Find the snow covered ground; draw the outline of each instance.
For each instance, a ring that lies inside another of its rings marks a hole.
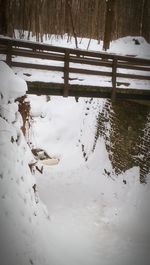
[[[112,53],[116,53],[122,55],[129,55],[133,56],[133,55],[140,58],[150,58],[150,44],[146,42],[146,41],[143,37],[137,36],[125,36],[127,37],[120,38],[111,42],[110,47],[107,51],[107,52]],[[75,40],[73,36],[68,39],[68,34],[64,34],[63,36],[55,35],[51,35],[49,39],[45,36],[43,37],[43,41],[44,43],[58,46],[63,47],[72,48],[76,48],[75,44]],[[81,38],[77,38],[78,43],[78,47],[79,49],[83,49],[91,51],[102,51],[103,47],[103,41],[98,41],[94,39],[91,39],[90,44],[89,46],[89,39],[87,38]],[[16,30],[15,33],[15,37],[19,39],[20,38],[20,34],[18,30]],[[36,37],[31,34],[30,36],[30,40],[35,41],[36,41]],[[23,39],[27,40],[28,32],[24,31],[24,37]],[[136,39],[138,42],[138,44],[136,44]]]
[[[16,98],[24,94],[27,88],[25,83],[20,77],[20,71],[16,76],[4,63],[0,62],[0,115],[0,183],[0,264],[5,265],[86,265],[115,265],[150,264],[150,234],[149,230],[150,212],[149,202],[150,198],[150,182],[142,186],[139,181],[139,168],[135,167],[118,176],[112,175],[108,177],[105,173],[105,169],[111,170],[111,166],[103,137],[98,139],[94,153],[92,149],[96,130],[96,120],[98,112],[102,110],[105,100],[101,99],[79,99],[78,103],[74,98],[51,97],[49,101],[48,97],[28,96],[31,106],[31,127],[29,137],[31,148],[43,148],[51,157],[60,159],[58,165],[44,166],[43,174],[36,172],[35,176],[31,175],[28,165],[34,158],[20,130],[22,119],[19,113]],[[133,48],[140,49],[140,44],[131,49],[127,37],[121,41],[120,48],[124,44],[121,53],[126,52],[133,54]],[[149,55],[149,44],[145,44],[145,40],[141,39],[141,44],[146,50],[145,54]],[[33,192],[32,185],[37,183],[38,195]],[[59,39],[57,45],[73,45],[63,42]],[[135,52],[143,57],[141,50]],[[118,49],[112,45],[112,51]],[[88,41],[83,44],[87,47]],[[37,196],[40,203],[37,203]],[[126,179],[126,184],[122,181]]]
[[[149,182],[146,186],[139,184],[139,168],[133,168],[118,177],[114,176],[108,177],[104,174],[104,169],[110,170],[111,166],[103,138],[99,139],[93,154],[92,151],[92,146],[94,139],[97,112],[102,110],[104,101],[101,99],[94,99],[90,105],[90,99],[81,99],[77,103],[74,98],[65,99],[58,97],[52,97],[50,101],[44,104],[45,98],[43,97],[30,96],[33,119],[31,137],[33,146],[43,148],[48,152],[50,156],[59,158],[61,162],[56,166],[45,166],[43,175],[37,175],[38,190],[42,200],[47,206],[51,217],[52,240],[56,245],[54,252],[56,256],[58,255],[61,261],[57,261],[56,264],[97,264],[119,264],[149,264],[149,258],[150,236],[148,231],[149,223]],[[85,151],[88,155],[88,159],[86,163],[82,151],[82,145],[84,145]],[[128,181],[125,186],[123,180]]]

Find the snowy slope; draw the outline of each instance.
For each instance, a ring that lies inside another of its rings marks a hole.
[[[15,99],[24,95],[27,89],[26,83],[21,79],[19,77],[15,76],[11,69],[5,64],[1,62],[0,65],[0,93],[1,97],[0,102],[0,265],[10,265],[49,264],[50,260],[46,248],[48,237],[48,232],[46,229],[49,225],[49,219],[44,205],[40,201],[36,205],[36,199],[32,187],[35,181],[29,169],[29,163],[34,160],[30,150],[25,140],[20,128],[22,124],[22,118],[18,110],[18,105]],[[45,234],[46,236],[46,243],[45,240]]]
[[[47,206],[51,217],[52,240],[56,245],[54,252],[57,262],[54,264],[86,264],[90,265],[107,264],[141,264],[145,258],[145,265],[149,264],[149,248],[150,244],[149,225],[149,187],[149,183],[143,186],[139,182],[139,168],[133,168],[121,175],[117,176],[113,175],[109,177],[104,174],[104,169],[111,170],[111,166],[105,146],[104,139],[99,139],[93,154],[92,149],[96,127],[96,118],[99,111],[102,111],[104,100],[100,99],[91,100],[89,99],[80,99],[77,103],[74,98],[69,98],[53,97],[47,102],[45,97],[29,96],[32,108],[31,112],[34,118],[32,126],[31,137],[33,147],[39,147],[44,149],[53,157],[57,157],[61,160],[57,166],[44,166],[44,171],[43,176],[37,174],[37,180],[39,192],[42,199]],[[127,184],[122,181],[126,178]],[[57,260],[58,252],[60,260]]]

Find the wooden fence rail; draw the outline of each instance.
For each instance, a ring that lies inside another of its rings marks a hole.
[[[129,56],[123,56],[114,54],[110,54],[103,52],[87,51],[78,49],[74,49],[54,46],[46,44],[34,42],[19,40],[8,38],[4,38],[0,37],[0,54],[6,54],[6,61],[9,66],[16,67],[38,69],[52,71],[58,71],[64,73],[64,96],[68,96],[70,84],[69,83],[69,74],[72,73],[88,75],[102,76],[111,78],[112,88],[112,99],[115,100],[116,96],[116,92],[118,88],[118,78],[126,80],[119,83],[125,86],[128,79],[139,80],[150,80],[150,60],[148,59],[137,58]],[[65,66],[59,66],[43,64],[32,63],[18,62],[14,60],[14,56],[18,56],[23,57],[40,59],[52,61],[63,62]],[[77,68],[76,64],[90,65],[91,69]],[[134,70],[130,73],[119,72],[118,69]],[[92,70],[92,66],[100,66],[99,70]],[[70,63],[74,63],[73,67],[70,66]]]

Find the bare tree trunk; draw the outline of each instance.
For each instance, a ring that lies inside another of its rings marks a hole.
[[[103,49],[105,50],[109,49],[110,43],[112,36],[111,37],[112,33],[112,29],[113,17],[113,9],[115,0],[108,0],[106,3],[106,16],[105,25],[104,38]]]
[[[8,1],[6,0],[0,0],[0,34],[5,35],[7,35],[8,28],[7,21],[7,15],[6,13]]]
[[[142,4],[141,13],[140,28],[140,35],[144,34],[143,33],[143,24],[144,14],[144,10],[146,1],[144,0],[142,0]]]
[[[69,7],[71,21],[73,33],[75,40],[76,49],[77,47],[78,49],[78,44],[77,37],[74,24],[72,10],[70,1],[68,0],[67,4],[68,2],[68,9]]]
[[[150,11],[150,0],[82,0],[0,0],[0,34],[12,36],[14,29],[18,29],[20,32],[20,37],[24,30],[32,31],[32,35],[36,35],[37,39],[42,38],[43,34],[47,34],[48,38],[52,34],[63,36],[64,33],[68,33],[69,40],[74,35],[76,48],[78,47],[78,43],[77,36],[83,38],[94,38],[98,40],[104,40],[103,50],[107,50],[112,39],[128,35],[135,36],[140,35],[146,38],[147,41],[150,41],[150,25],[149,21]],[[30,38],[30,32],[27,37]]]

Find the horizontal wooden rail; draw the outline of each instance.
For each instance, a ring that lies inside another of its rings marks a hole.
[[[11,66],[15,67],[26,68],[34,69],[45,70],[53,71],[64,72],[64,67],[58,66],[54,66],[41,64],[25,63],[17,62],[13,61],[15,62],[11,62]],[[75,73],[88,75],[105,76],[110,77],[112,76],[112,72],[101,71],[91,70],[86,69],[74,68],[70,67],[69,72],[71,73]],[[150,80],[150,76],[146,75],[128,74],[120,73],[116,73],[116,77],[132,79],[146,80]]]
[[[65,56],[63,55],[45,52],[43,51],[42,53],[37,51],[28,51],[24,49],[22,49],[12,48],[11,54],[17,56],[33,58],[49,60],[62,61],[64,61]],[[83,57],[85,58],[79,58],[74,56],[70,56],[70,62],[73,63],[86,64],[91,65],[108,67],[112,67],[112,62],[108,61],[101,61],[97,59],[90,59]],[[117,66],[119,68],[124,69],[137,70],[141,71],[145,71],[149,72],[150,71],[150,67],[146,66],[142,66],[135,64],[129,64],[126,62],[122,62],[118,61]],[[8,50],[5,47],[3,48],[0,47],[0,52],[4,54],[7,54]]]
[[[150,80],[150,59],[137,58],[129,56],[125,56],[113,54],[109,54],[105,52],[86,51],[86,50],[68,48],[60,47],[47,44],[40,43],[0,37],[0,54],[5,54],[7,64],[13,67],[36,69],[51,71],[55,71],[62,72],[64,76],[64,96],[69,95],[69,91],[70,87],[69,82],[69,74],[78,74],[85,75],[102,76],[110,78],[112,84],[111,88],[112,92],[112,98],[115,99],[118,83],[117,77],[125,80],[119,83],[123,86],[122,90],[126,85],[126,81],[127,79],[134,80]],[[27,59],[23,62],[21,62],[21,57],[29,58],[33,58],[40,59],[35,63],[29,63]],[[124,69],[128,71],[124,72]],[[55,66],[53,61],[55,61]]]
[[[0,37],[0,45],[3,45],[8,46],[10,43],[12,47],[23,47],[27,49],[30,49],[42,51],[51,51],[65,54],[65,51],[69,50],[70,54],[81,55],[79,56],[95,57],[105,59],[112,59],[117,58],[117,60],[124,61],[133,62],[141,64],[148,65],[150,64],[150,59],[136,58],[128,56],[124,56],[113,54],[109,54],[105,52],[99,52],[89,51],[77,49],[67,48],[55,46],[47,44],[40,43],[29,41],[18,40],[9,38],[4,38]]]

